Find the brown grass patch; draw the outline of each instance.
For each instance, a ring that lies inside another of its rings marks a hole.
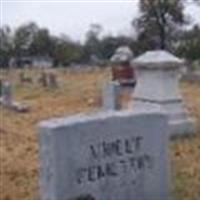
[[[0,176],[0,200],[35,200],[39,199],[38,194],[38,171],[39,167],[38,156],[38,142],[36,125],[40,120],[55,117],[81,112],[88,112],[99,106],[100,100],[100,90],[104,82],[109,79],[109,70],[97,70],[90,72],[69,72],[69,70],[58,70],[58,74],[60,87],[57,89],[50,89],[44,88],[36,84],[32,85],[28,84],[24,85],[20,84],[17,75],[20,71],[12,72],[12,78],[15,84],[14,90],[15,92],[15,99],[26,102],[30,105],[31,109],[29,113],[20,114],[1,107],[0,142],[1,142],[0,151],[0,163],[1,167]],[[170,147],[170,153],[172,173],[172,186],[174,199],[179,200],[199,200],[200,196],[200,130],[195,138],[191,138],[179,139],[171,142]],[[183,84],[182,87],[184,96],[191,112],[196,117],[198,125],[200,123],[200,86],[188,84]],[[33,77],[37,77],[39,71],[26,71]]]

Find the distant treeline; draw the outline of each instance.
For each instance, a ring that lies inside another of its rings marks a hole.
[[[166,49],[174,53],[191,61],[198,60],[200,59],[200,29],[199,25],[190,26],[188,18],[183,14],[184,6],[187,6],[184,0],[169,1],[155,0],[140,0],[139,6],[141,15],[131,23],[135,31],[135,37],[106,35],[104,37],[100,37],[103,27],[98,24],[92,24],[86,34],[86,39],[83,44],[72,40],[67,35],[53,36],[47,28],[39,27],[34,21],[20,26],[14,31],[8,26],[4,26],[0,28],[0,67],[8,67],[11,59],[15,60],[16,65],[20,67],[22,58],[35,58],[39,57],[50,58],[53,62],[53,66],[67,66],[71,63],[86,63],[91,62],[106,61],[110,59],[114,52],[119,46],[128,45],[132,50],[135,56],[147,50],[156,49]],[[199,6],[197,1],[196,6]]]

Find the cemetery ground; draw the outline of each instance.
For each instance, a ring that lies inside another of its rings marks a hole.
[[[36,83],[20,83],[19,78],[20,70],[14,70],[7,74],[2,70],[0,76],[9,76],[13,81],[14,100],[27,103],[30,107],[30,111],[26,113],[20,113],[1,107],[0,136],[0,200],[39,200],[38,192],[39,190],[38,181],[39,164],[38,151],[37,124],[40,120],[83,112],[90,112],[101,106],[101,89],[104,83],[109,80],[110,74],[109,69],[100,69],[96,68],[93,70],[78,70],[58,69],[56,72],[58,80],[58,88],[50,88],[41,86],[36,79],[40,74],[42,70],[25,70],[25,74],[33,79]],[[181,83],[182,92],[188,108],[193,116],[197,119],[198,131],[196,137],[184,138],[180,138],[170,141],[169,149],[169,153],[171,164],[171,181],[173,200],[199,200],[200,194],[200,86],[196,84],[186,83]],[[127,101],[128,97],[124,94],[123,101]]]

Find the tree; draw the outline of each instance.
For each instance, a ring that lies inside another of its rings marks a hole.
[[[97,24],[91,24],[90,28],[86,34],[86,41],[84,46],[84,50],[85,56],[84,54],[85,60],[89,61],[88,60],[90,59],[91,55],[94,55],[100,58],[101,57],[100,48],[100,41],[99,36],[102,30],[102,29],[101,25]]]
[[[133,24],[136,28],[138,36],[138,40],[141,44],[142,50],[153,49],[153,48],[168,49],[172,48],[172,42],[180,31],[181,26],[185,24],[186,22],[183,12],[183,0],[140,0],[139,4],[141,15],[140,13],[140,17],[133,21]]]
[[[31,55],[38,56],[51,56],[53,54],[54,48],[54,44],[52,39],[50,35],[48,30],[44,28],[40,28],[42,29],[38,29],[38,30],[34,35],[32,41],[32,42],[29,47],[29,51]]]
[[[81,60],[82,56],[82,46],[79,44],[72,41],[67,37],[65,36],[60,37],[62,38],[54,38],[55,44],[53,55],[52,55],[55,61],[55,65],[61,64],[63,65],[67,65],[71,62],[76,62]]]
[[[111,58],[111,57],[114,53],[117,48],[121,46],[132,46],[133,40],[133,39],[128,37],[122,36],[112,37],[114,36],[105,36],[100,42],[100,52],[103,59],[107,59],[106,60]]]
[[[39,28],[35,23],[31,22],[31,23],[26,24],[19,27],[17,29],[15,32],[13,41],[14,45],[14,55],[17,60],[18,65],[20,65],[20,59],[25,56],[30,56],[30,48],[34,39],[35,36],[39,29]]]
[[[200,60],[200,27],[197,25],[196,25],[190,30],[185,31],[185,32],[182,39],[177,51],[179,55],[184,57],[191,61],[194,60]]]
[[[12,42],[11,31],[9,27],[7,26],[2,26],[4,27],[0,28],[0,67],[8,67],[9,63],[9,60],[12,54]]]

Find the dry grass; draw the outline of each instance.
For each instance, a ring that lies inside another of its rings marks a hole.
[[[183,84],[182,87],[184,96],[188,106],[188,108],[192,114],[197,120],[196,122],[198,130],[196,137],[179,139],[175,141],[171,142],[170,155],[171,160],[172,176],[172,182],[174,195],[174,199],[179,200],[200,200],[200,85],[191,85]]]
[[[87,112],[92,110],[99,106],[100,102],[100,89],[103,83],[108,80],[109,74],[109,70],[97,70],[90,72],[72,72],[60,70],[58,71],[60,87],[57,89],[48,89],[40,87],[38,84],[30,85],[21,85],[17,79],[18,72],[12,72],[13,80],[15,84],[14,90],[16,99],[20,101],[25,101],[30,105],[31,109],[29,113],[16,113],[1,107],[0,142],[1,142],[0,151],[0,161],[1,167],[0,176],[1,180],[0,185],[0,200],[35,200],[39,199],[38,194],[38,170],[39,166],[38,157],[38,142],[36,125],[40,120],[59,116],[68,115],[79,112]],[[172,185],[174,199],[179,200],[199,200],[200,196],[200,132],[196,137],[176,140],[170,143],[170,154],[172,170]],[[184,84],[182,86],[185,98],[193,114],[198,119],[197,123],[200,124],[200,86]],[[36,77],[39,72],[33,71],[26,74],[31,73],[32,77]]]

